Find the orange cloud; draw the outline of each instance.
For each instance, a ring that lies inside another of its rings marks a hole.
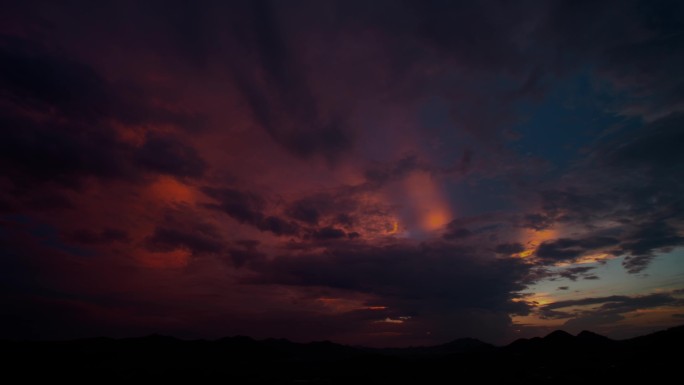
[[[412,211],[412,215],[416,217],[421,230],[426,231],[433,231],[442,227],[448,223],[451,218],[451,211],[449,204],[441,187],[437,184],[429,173],[421,171],[413,173],[406,178],[404,184],[409,202],[408,205]]]

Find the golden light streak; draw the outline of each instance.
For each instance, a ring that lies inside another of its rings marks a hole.
[[[394,220],[392,224],[392,228],[386,233],[390,235],[397,234],[399,231],[399,222],[396,220]]]
[[[555,239],[558,235],[558,231],[553,229],[537,230],[526,229],[521,236],[520,242],[525,246],[525,251],[512,255],[515,257],[522,258],[528,258],[532,256],[536,251],[540,244],[548,240]]]
[[[322,297],[315,300],[322,304],[327,309],[336,313],[343,313],[362,310],[380,311],[389,309],[385,306],[379,305],[374,305],[368,306],[366,300],[361,299],[347,298]]]

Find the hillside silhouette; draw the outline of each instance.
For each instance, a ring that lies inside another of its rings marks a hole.
[[[684,341],[684,325],[644,336],[618,341],[585,330],[575,336],[559,330],[542,337],[518,340],[506,346],[496,347],[474,339],[461,339],[437,346],[384,349],[353,347],[327,342],[297,343],[282,339],[257,340],[242,336],[212,340],[183,340],[161,335],[122,339],[98,338],[63,341],[0,341],[4,376],[20,375],[23,380],[121,381],[132,380],[224,381],[231,383],[266,384],[400,384],[458,382],[471,380],[526,384],[533,383],[575,383],[579,381],[656,380],[676,376],[681,357],[679,353]]]

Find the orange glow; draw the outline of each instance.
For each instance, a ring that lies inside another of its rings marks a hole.
[[[168,252],[147,252],[138,255],[138,259],[143,266],[151,268],[162,269],[181,268],[188,265],[191,255],[190,250],[180,249],[179,249]]]
[[[150,187],[150,191],[153,198],[157,200],[176,202],[180,202],[195,203],[195,194],[191,187],[182,183],[175,179],[167,176],[160,176]]]
[[[324,298],[318,298],[317,301],[321,303],[326,309],[336,313],[341,313],[353,311],[368,308],[363,305],[363,301],[359,299],[333,298],[322,297]]]
[[[449,219],[446,213],[442,211],[434,211],[429,213],[425,216],[424,227],[428,229],[436,229],[440,228],[446,224],[449,220]]]
[[[120,141],[138,147],[142,146],[145,142],[146,138],[146,132],[147,130],[141,127],[131,126],[120,124],[116,122],[111,123],[116,129],[116,133]]]
[[[533,255],[536,251],[540,244],[548,240],[555,239],[558,235],[558,231],[553,229],[547,229],[538,231],[529,229],[525,229],[521,235],[521,238],[519,242],[525,246],[525,250],[512,256],[522,258],[527,258]]]
[[[571,265],[584,264],[592,263],[617,258],[614,255],[606,253],[599,253],[595,254],[583,256],[578,259],[571,262],[563,262],[555,264],[558,266],[567,266]]]
[[[368,310],[385,310],[388,308],[385,306],[369,306],[364,309]]]
[[[394,234],[397,234],[399,231],[399,225],[398,221],[394,220],[392,224],[392,228],[386,233],[390,235]]]
[[[322,297],[315,300],[319,303],[322,304],[325,309],[337,313],[342,313],[363,310],[380,311],[389,309],[385,306],[379,305],[375,305],[367,306],[368,298],[340,298]]]
[[[439,229],[449,222],[451,215],[451,210],[442,190],[435,182],[430,174],[426,172],[420,171],[412,173],[405,181],[406,190],[409,200],[409,205],[412,209],[413,213],[417,218],[421,228],[426,231],[431,231]]]

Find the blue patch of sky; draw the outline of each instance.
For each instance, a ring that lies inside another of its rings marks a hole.
[[[614,295],[644,295],[657,292],[667,292],[684,288],[684,248],[678,248],[669,252],[658,255],[645,270],[638,274],[629,274],[622,265],[623,258],[617,258],[601,263],[586,264],[581,266],[593,266],[597,267],[589,273],[599,276],[599,280],[585,280],[580,278],[575,281],[567,279],[558,279],[554,281],[544,280],[528,288],[527,292],[542,293],[548,293],[559,300],[564,299],[594,297],[602,297]],[[568,290],[557,290],[563,286],[567,286]]]
[[[537,102],[526,100],[518,102],[517,110],[522,120],[511,128],[521,135],[519,139],[508,143],[509,147],[521,154],[542,158],[553,165],[549,172],[556,172],[570,165],[573,161],[582,156],[581,149],[591,145],[608,133],[640,127],[639,119],[620,116],[617,112],[621,103],[627,101],[626,96],[615,93],[595,81],[589,71],[583,71],[575,75],[553,83],[543,99]]]

